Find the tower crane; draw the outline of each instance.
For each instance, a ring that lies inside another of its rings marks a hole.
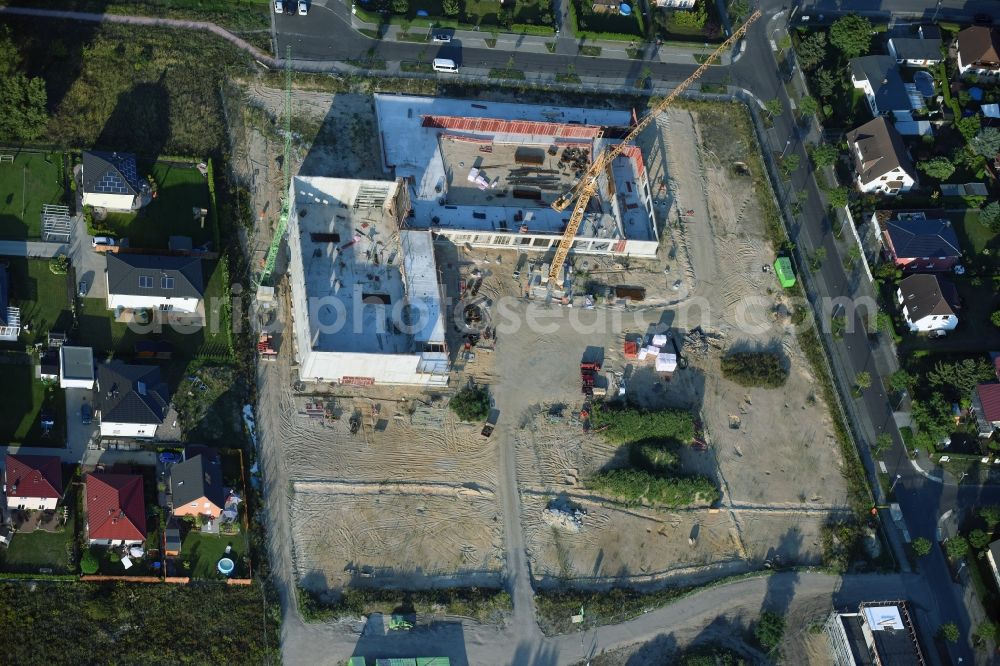
[[[584,216],[589,201],[598,192],[598,178],[650,123],[693,83],[701,77],[721,54],[745,34],[749,26],[761,16],[759,8],[696,69],[694,73],[681,83],[661,101],[641,120],[632,129],[619,143],[597,155],[587,170],[571,189],[556,199],[550,206],[557,211],[563,211],[575,200],[573,211],[550,266],[549,278],[562,287],[562,269]]]
[[[261,300],[260,287],[272,287],[272,278],[278,252],[287,227],[290,215],[291,197],[289,192],[291,173],[291,117],[292,71],[291,47],[286,48],[285,65],[284,135],[283,162],[283,180],[282,201],[278,223],[268,249],[265,259],[263,268],[258,281],[258,300]]]

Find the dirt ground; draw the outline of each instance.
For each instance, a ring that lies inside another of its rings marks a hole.
[[[844,510],[845,488],[826,406],[813,390],[814,382],[791,330],[786,304],[774,275],[761,269],[774,260],[750,179],[730,167],[751,149],[734,140],[724,117],[704,117],[677,108],[665,114],[640,138],[664,240],[658,261],[579,257],[576,265],[590,283],[646,287],[647,300],[634,304],[609,303],[590,311],[581,307],[584,281],[580,279],[573,307],[522,298],[532,264],[541,257],[439,244],[435,253],[447,296],[459,301],[458,280],[483,279],[475,296],[494,335],[465,352],[457,317],[447,323],[453,368],[450,389],[437,396],[401,388],[336,389],[309,385],[301,396],[290,389],[296,377],[282,353],[283,393],[288,406],[278,435],[289,480],[294,567],[301,582],[316,587],[345,585],[366,566],[376,573],[373,584],[480,583],[504,569],[504,528],[521,532],[534,581],[647,582],[673,577],[702,579],[753,568],[778,555],[785,564],[819,561],[819,528],[831,514]],[[581,481],[622,454],[597,435],[587,435],[574,416],[583,405],[578,363],[597,354],[611,385],[627,385],[627,399],[644,408],[681,407],[701,414],[710,450],[684,453],[684,469],[717,479],[724,495],[719,506],[672,511],[622,507],[585,492]],[[296,167],[309,174],[382,178],[375,120],[370,97],[295,92]],[[273,119],[284,103],[281,91],[253,87],[245,95],[264,112],[244,114],[242,142],[234,161],[253,187],[255,209],[265,214],[251,245],[261,256],[282,183]],[[729,349],[763,347],[783,352],[792,373],[780,390],[746,389],[720,377],[719,357]],[[471,379],[488,385],[501,418],[493,438],[482,438],[476,426],[459,424],[445,407],[448,395]],[[627,336],[669,331],[689,364],[666,382],[650,365],[624,359],[621,348]],[[587,511],[580,531],[546,523],[541,510],[560,497]],[[520,521],[501,515],[500,500],[512,492],[520,499]],[[516,453],[516,479],[506,479],[499,463],[506,446]],[[305,405],[320,403],[339,420],[310,419]],[[346,422],[357,411],[365,425],[352,436]]]

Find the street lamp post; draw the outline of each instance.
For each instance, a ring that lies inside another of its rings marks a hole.
[[[942,4],[942,0],[937,0],[934,14],[932,19],[932,23],[937,21],[938,13],[940,9]]]
[[[902,477],[901,474],[897,474],[892,484],[891,483],[889,494],[891,495],[893,491],[896,484],[900,481]]]
[[[779,159],[783,159],[785,153],[790,146],[791,142],[791,138],[790,138],[786,140],[785,148],[782,151]]]

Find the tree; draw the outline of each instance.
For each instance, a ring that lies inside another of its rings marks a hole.
[[[871,374],[867,371],[858,372],[855,378],[855,385],[860,391],[866,390],[871,387],[872,381]]]
[[[459,14],[460,10],[460,6],[458,0],[442,0],[442,10],[446,16],[455,16]]]
[[[810,155],[814,165],[818,168],[834,165],[838,159],[840,151],[835,145],[824,143],[813,147]]]
[[[704,5],[706,0],[703,1],[690,10],[674,10],[668,19],[668,23],[672,23],[675,26],[689,30],[700,30],[704,27],[707,20],[707,11]]]
[[[968,536],[968,544],[974,549],[981,550],[988,546],[991,540],[991,535],[981,529],[973,529]]]
[[[941,156],[917,163],[918,168],[932,178],[943,181],[950,177],[955,172],[955,167],[947,157]]]
[[[991,315],[991,321],[995,327],[1000,328],[1000,310],[996,310]]]
[[[950,538],[945,542],[945,550],[949,557],[953,559],[958,559],[964,557],[969,552],[969,542],[963,537],[957,535]]]
[[[80,566],[81,572],[86,575],[91,575],[96,574],[99,569],[99,562],[92,550],[88,548],[84,553],[81,559]]]
[[[967,143],[972,141],[975,138],[981,127],[981,117],[977,114],[956,119],[954,122],[956,128],[963,137]]]
[[[44,80],[39,77],[30,78],[19,70],[21,63],[20,55],[12,39],[8,28],[4,27],[0,30],[0,137],[8,140],[23,141],[31,141],[42,135],[48,122],[46,107],[47,103],[47,94]]]
[[[889,385],[892,390],[898,392],[907,391],[912,389],[916,382],[916,378],[905,370],[900,369],[890,375],[889,380]]]
[[[929,554],[933,544],[927,539],[923,537],[918,537],[911,542],[911,546],[915,554],[919,557],[923,557]]]
[[[817,70],[814,78],[818,94],[824,100],[832,96],[837,87],[841,84],[837,76],[825,68],[821,68]],[[824,33],[815,33],[819,35]]]
[[[1000,233],[1000,202],[994,201],[984,205],[980,212],[980,222],[989,229],[996,233]]]
[[[959,630],[956,624],[952,622],[941,625],[938,633],[939,637],[948,642],[954,643],[958,641],[960,635]]]
[[[866,18],[852,14],[843,17],[834,22],[830,29],[830,42],[836,47],[848,58],[853,58],[865,53],[869,50],[873,32],[871,22]]]
[[[780,167],[782,172],[786,177],[798,169],[800,164],[800,160],[798,154],[794,153],[790,153],[780,160]]]
[[[769,115],[773,117],[779,116],[782,114],[783,108],[781,101],[777,98],[769,99],[765,104],[765,108]]]
[[[913,418],[920,431],[919,442],[925,446],[934,446],[953,432],[954,422],[952,418],[950,404],[940,392],[934,392],[928,400],[914,400],[911,408]]]
[[[486,418],[490,408],[488,392],[485,387],[477,386],[462,389],[449,401],[449,406],[458,416],[462,421],[477,421]]]
[[[987,620],[977,626],[974,632],[975,635],[979,641],[991,641],[996,642],[1000,636],[1000,625]]]
[[[812,96],[805,96],[799,100],[799,107],[803,114],[808,116],[815,115],[818,109],[818,102]]]
[[[993,159],[1000,151],[1000,130],[994,127],[989,127],[979,131],[969,143],[972,149],[978,154],[988,159]]]
[[[815,32],[799,42],[799,46],[796,50],[797,61],[800,67],[805,71],[811,70],[824,61],[827,56],[827,43],[826,34],[822,32]]]
[[[976,357],[954,362],[938,361],[927,374],[927,380],[930,386],[941,390],[954,401],[968,398],[978,384],[990,381],[995,377],[995,371],[992,364],[985,359]]]
[[[754,629],[754,634],[758,642],[765,650],[769,652],[779,645],[783,637],[786,623],[784,615],[770,611],[766,611],[761,614],[760,618]]]
[[[882,433],[877,437],[872,449],[872,454],[877,457],[885,450],[891,447],[892,443],[892,437],[887,433]]]
[[[776,388],[785,384],[789,373],[780,355],[772,352],[751,352],[733,352],[721,359],[721,370],[723,375],[741,385],[751,387],[756,386],[772,388]]]
[[[841,208],[847,205],[849,198],[849,190],[845,187],[836,187],[825,191],[829,205],[835,208]]]
[[[979,515],[986,523],[990,532],[992,533],[1000,522],[1000,506],[994,505],[988,505],[979,509]]]
[[[409,0],[392,0],[392,9],[394,13],[399,14],[406,14],[409,9]]]

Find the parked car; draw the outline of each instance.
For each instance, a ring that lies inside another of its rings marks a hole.
[[[81,407],[81,420],[84,425],[90,425],[92,422],[92,416],[93,414],[91,406],[85,403]]]
[[[166,464],[174,464],[182,462],[182,458],[181,454],[171,451],[164,451],[159,454],[159,462]]]
[[[87,295],[89,285],[86,280],[80,280],[78,287],[78,296],[83,297]]]
[[[99,246],[114,247],[116,243],[115,239],[107,236],[95,236],[92,241],[92,247],[96,248]]]
[[[283,0],[274,0],[274,11],[276,14],[280,14],[284,13],[284,5]]]
[[[308,13],[308,5],[306,0],[298,0],[298,14],[301,16],[306,16]]]
[[[945,338],[947,335],[947,331],[938,329],[940,330],[935,330],[928,333],[928,340],[936,340]]]
[[[433,35],[433,42],[438,43],[450,43],[452,38],[450,34],[444,33],[440,33]]]

